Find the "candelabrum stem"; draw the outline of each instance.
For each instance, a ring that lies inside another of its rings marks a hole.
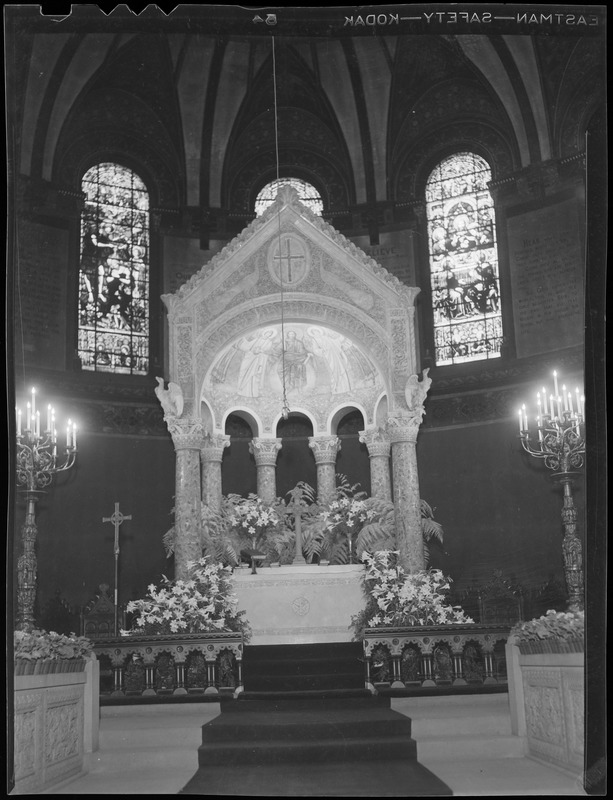
[[[564,534],[562,545],[565,575],[567,589],[569,601],[569,610],[584,610],[584,583],[582,549],[581,541],[576,534],[577,524],[577,514],[572,493],[573,473],[566,472],[552,475],[557,480],[563,485],[563,498],[562,519]]]
[[[31,630],[34,626],[34,606],[36,590],[36,581],[37,563],[35,549],[37,530],[35,518],[35,505],[38,499],[38,493],[34,491],[26,491],[26,516],[21,528],[22,552],[18,560],[17,570],[18,586],[18,600],[17,628],[21,630]]]

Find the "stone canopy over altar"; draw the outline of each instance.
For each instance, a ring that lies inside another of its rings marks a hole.
[[[308,418],[314,434],[308,441],[317,467],[317,500],[324,504],[335,498],[335,462],[341,443],[336,431],[339,421],[349,412],[359,410],[365,423],[359,439],[368,448],[373,496],[394,500],[397,543],[402,563],[411,570],[424,568],[419,505],[419,489],[415,445],[430,381],[425,370],[421,381],[417,373],[414,299],[420,290],[403,284],[322,219],[303,205],[293,187],[282,187],[274,203],[175,293],[162,296],[168,312],[169,386],[157,390],[176,452],[175,537],[175,577],[184,576],[187,562],[200,556],[198,535],[201,502],[216,510],[221,504],[221,465],[225,448],[231,445],[224,425],[231,414],[242,418],[252,429],[250,448],[256,462],[258,495],[268,502],[276,498],[276,460],[283,443],[276,428],[286,416]]]

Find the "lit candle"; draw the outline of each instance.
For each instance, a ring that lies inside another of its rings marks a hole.
[[[571,416],[575,415],[574,414],[574,410],[571,392],[569,390],[568,395],[568,406]]]
[[[68,449],[71,447],[71,423],[69,419],[67,427],[67,443],[66,445]]]
[[[73,424],[73,432],[72,445],[76,450],[76,433],[77,429],[76,424]]]
[[[52,435],[53,449],[53,453],[52,451],[53,458],[56,458],[57,452],[57,447],[56,443],[57,439],[57,432],[54,427]]]
[[[558,396],[556,401],[557,407],[557,412],[558,418],[561,418],[561,400],[560,396]]]
[[[26,431],[30,431],[31,427],[31,405],[29,401],[27,403],[26,424]]]
[[[35,434],[38,439],[40,436],[40,411],[36,411],[35,430]]]
[[[569,409],[568,408],[567,398],[566,387],[563,383],[562,390],[562,394],[564,405],[564,410],[566,413]]]
[[[17,413],[17,436],[21,436],[21,413],[22,415],[21,409],[16,407]]]
[[[539,441],[542,442],[543,440],[543,436],[542,429],[538,420],[537,421],[538,429],[538,433]]]
[[[47,423],[46,432],[49,432],[51,429],[51,422],[52,408],[50,404],[49,403],[47,410]]]
[[[51,422],[52,436],[52,442],[55,443],[56,441],[57,436],[57,432],[55,426],[55,413],[53,409],[52,410]]]
[[[576,406],[577,410],[577,414],[581,413],[580,412],[580,398],[579,389],[580,388],[576,387],[575,392]]]
[[[519,428],[520,434],[523,433],[522,424],[522,410],[520,409],[518,410],[519,424]]]
[[[585,412],[584,405],[585,399],[584,395],[581,395],[580,400],[580,414],[583,422],[585,416]]]
[[[558,396],[558,388],[557,375],[557,371],[554,370],[553,374],[554,380],[554,392],[555,396]]]
[[[550,395],[550,415],[553,420],[554,417],[554,400],[553,395]]]
[[[522,404],[522,413],[524,429],[526,431],[528,431],[528,422],[525,404]]]

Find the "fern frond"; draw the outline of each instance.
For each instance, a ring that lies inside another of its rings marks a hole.
[[[175,539],[175,530],[174,526],[163,535],[162,539],[163,545],[165,549],[167,558],[168,558],[174,553]]]
[[[393,550],[395,546],[395,538],[394,531],[387,526],[378,522],[374,522],[364,526],[358,535],[356,541],[356,555],[360,559],[365,551],[369,553],[373,553],[382,550]]]

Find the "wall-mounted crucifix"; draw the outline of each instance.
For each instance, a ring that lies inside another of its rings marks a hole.
[[[119,503],[115,501],[114,508],[114,513],[109,517],[102,518],[102,522],[111,522],[114,526],[115,530],[114,541],[115,575],[114,603],[115,607],[114,632],[114,636],[118,637],[119,634],[118,627],[118,563],[120,550],[119,543],[119,528],[123,521],[132,519],[132,515],[123,515],[119,510]]]

